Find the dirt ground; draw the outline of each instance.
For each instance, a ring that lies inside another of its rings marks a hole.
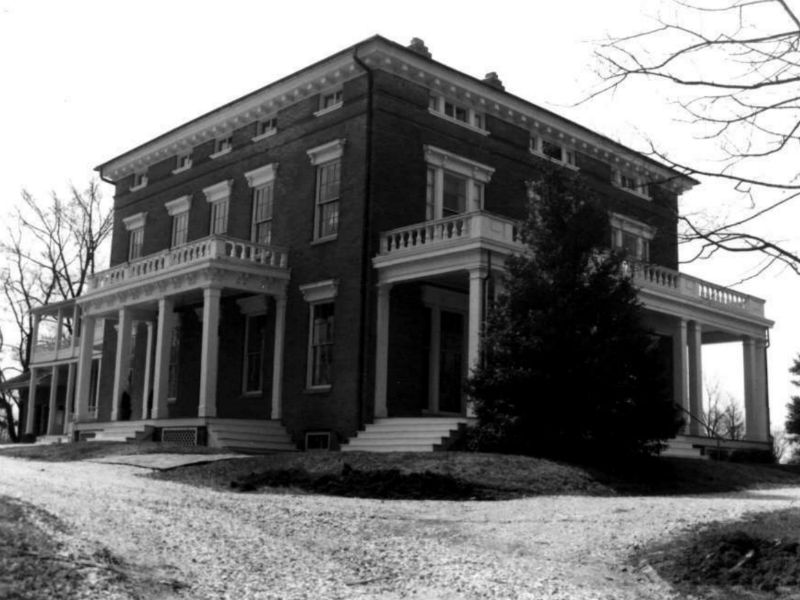
[[[688,597],[647,563],[637,563],[633,558],[641,549],[707,523],[737,519],[747,513],[796,509],[800,504],[800,487],[696,496],[545,496],[503,501],[453,501],[371,500],[264,490],[246,493],[145,478],[146,469],[81,461],[69,463],[31,461],[0,457],[0,494],[22,500],[56,517],[62,526],[54,532],[64,552],[90,552],[102,547],[136,571],[167,574],[175,583],[170,590],[140,591],[141,598],[441,598],[670,599]]]

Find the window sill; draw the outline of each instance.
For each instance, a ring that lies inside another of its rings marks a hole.
[[[210,159],[215,159],[224,156],[228,154],[232,151],[231,147],[227,148],[214,153],[209,156]]]
[[[334,241],[338,238],[338,232],[337,234],[315,239],[310,242],[310,245],[318,245]]]
[[[484,136],[490,135],[489,131],[475,126],[471,124],[448,116],[438,111],[428,108],[428,112],[433,115],[448,122],[455,124],[470,130]]]
[[[145,188],[147,186],[147,182],[145,182],[138,185],[130,187],[129,190],[131,192],[135,192]]]
[[[193,166],[190,164],[172,170],[171,172],[173,175],[181,173],[189,170]]]
[[[326,394],[330,392],[333,386],[329,384],[328,385],[320,386],[306,387],[302,393],[309,395],[313,395]]]
[[[572,170],[576,172],[580,170],[577,166],[551,157],[542,153],[531,150],[529,150],[530,154],[537,157],[548,161],[552,163]]]
[[[270,137],[276,134],[277,133],[277,129],[272,129],[251,138],[252,143],[253,142],[257,142]]]
[[[343,106],[343,102],[339,102],[326,108],[321,109],[313,113],[315,117],[318,117],[331,112],[337,110]]]
[[[648,201],[652,201],[651,197],[641,192],[634,190],[630,188],[624,187],[616,183],[612,182],[612,185],[616,188],[638,197]]]

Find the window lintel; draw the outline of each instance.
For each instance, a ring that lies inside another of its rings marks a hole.
[[[212,203],[221,200],[227,199],[230,195],[233,180],[225,180],[204,188],[202,190],[206,197],[207,202]]]
[[[656,229],[651,226],[626,216],[616,213],[610,213],[610,220],[611,226],[625,232],[633,234],[647,240],[651,240],[655,237]]]
[[[340,138],[308,150],[306,150],[312,165],[316,166],[341,157],[343,153],[343,149],[346,141],[344,138]]]
[[[494,168],[483,164],[457,155],[437,147],[430,145],[424,145],[425,161],[430,165],[446,169],[473,179],[482,183],[489,183],[495,170]]]
[[[338,291],[338,280],[334,279],[329,279],[298,286],[303,296],[305,301],[311,304],[334,299]]]
[[[270,163],[268,164],[253,170],[249,171],[244,174],[250,188],[255,188],[275,180],[278,163]]]
[[[128,217],[123,219],[123,223],[127,231],[131,231],[137,229],[143,228],[146,220],[147,212],[141,212]]]
[[[174,200],[164,203],[170,217],[189,211],[191,207],[191,195],[184,195]]]

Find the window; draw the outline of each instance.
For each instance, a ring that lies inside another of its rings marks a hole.
[[[167,398],[168,402],[174,402],[177,400],[178,388],[178,376],[179,362],[180,346],[181,328],[179,324],[172,329],[170,343],[168,368],[167,387]]]
[[[342,90],[339,89],[320,94],[319,110],[315,112],[315,116],[319,116],[326,113],[337,109],[341,107],[343,102]]]
[[[333,382],[334,317],[335,312],[334,301],[338,287],[338,280],[326,280],[310,284],[301,285],[300,289],[305,299],[310,305],[309,309],[310,315],[308,353],[307,388],[312,389],[329,389]]]
[[[186,151],[176,155],[176,167],[171,173],[176,174],[187,170],[191,168],[192,164],[191,154],[191,150]]]
[[[226,180],[203,189],[207,201],[211,205],[209,231],[211,235],[221,235],[227,232],[229,202],[232,180]]]
[[[339,212],[340,168],[340,161],[336,160],[317,167],[317,181],[315,223],[315,239],[322,239],[336,236],[338,232]]]
[[[253,189],[253,208],[251,240],[256,243],[269,245],[271,241],[273,204],[273,184],[269,183]]]
[[[311,305],[310,369],[309,387],[331,386],[332,381],[332,358],[334,327],[334,304],[328,302]]]
[[[215,139],[214,153],[209,156],[213,159],[229,153],[232,149],[232,135],[227,135],[227,136]]]
[[[135,191],[146,187],[148,180],[146,173],[142,171],[134,173],[133,180],[133,184],[130,188],[130,191]]]
[[[101,364],[101,358],[93,358],[91,363],[88,404],[87,409],[90,416],[96,415],[97,409],[99,390],[99,383]]]
[[[489,182],[494,169],[485,165],[464,158],[432,146],[425,146],[425,156],[428,163],[426,197],[426,220],[438,219],[483,209],[484,185]]]
[[[185,244],[188,238],[188,232],[189,212],[191,205],[191,198],[188,194],[175,200],[166,203],[165,206],[172,220],[171,229],[171,242],[170,247],[176,247]]]
[[[257,169],[247,172],[245,176],[252,191],[251,241],[267,245],[271,243],[272,237],[273,195],[274,180],[276,175],[277,163],[271,163]]]
[[[624,172],[619,170],[615,170],[614,175],[614,183],[616,186],[627,190],[645,198],[650,198],[649,187],[643,178],[634,174]]]
[[[478,130],[482,133],[486,134],[485,125],[485,118],[483,113],[475,110],[468,106],[451,100],[439,95],[431,95],[429,99],[429,112],[438,116],[443,117]]]
[[[341,158],[345,141],[340,139],[323,145],[308,151],[309,158],[316,169],[315,213],[314,222],[314,240],[320,240],[331,239],[337,237],[340,212]]]
[[[253,141],[258,141],[274,134],[277,132],[277,117],[270,117],[257,122],[256,136],[253,138]]]
[[[623,251],[630,259],[645,262],[649,261],[649,244],[655,234],[655,229],[650,226],[625,216],[612,213],[611,218],[612,248]]]
[[[245,320],[244,374],[244,393],[258,393],[262,392],[263,382],[262,368],[266,323],[266,315],[261,313],[256,315],[246,315]]]
[[[123,219],[124,228],[128,231],[128,261],[136,260],[142,256],[144,236],[144,230],[147,212],[141,212]]]
[[[531,153],[551,160],[576,169],[576,161],[575,152],[563,144],[540,136],[531,136],[529,148]]]

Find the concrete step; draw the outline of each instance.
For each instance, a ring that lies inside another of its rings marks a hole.
[[[467,424],[466,419],[429,417],[406,418],[386,418],[378,419],[372,424],[367,425],[364,431],[360,432],[347,443],[342,445],[342,451],[388,452],[431,452],[445,447],[452,436],[458,433],[459,429]]]
[[[208,423],[209,446],[223,447],[237,451],[253,453],[285,451],[296,451],[296,447],[280,421],[248,421],[226,420],[215,420]]]

